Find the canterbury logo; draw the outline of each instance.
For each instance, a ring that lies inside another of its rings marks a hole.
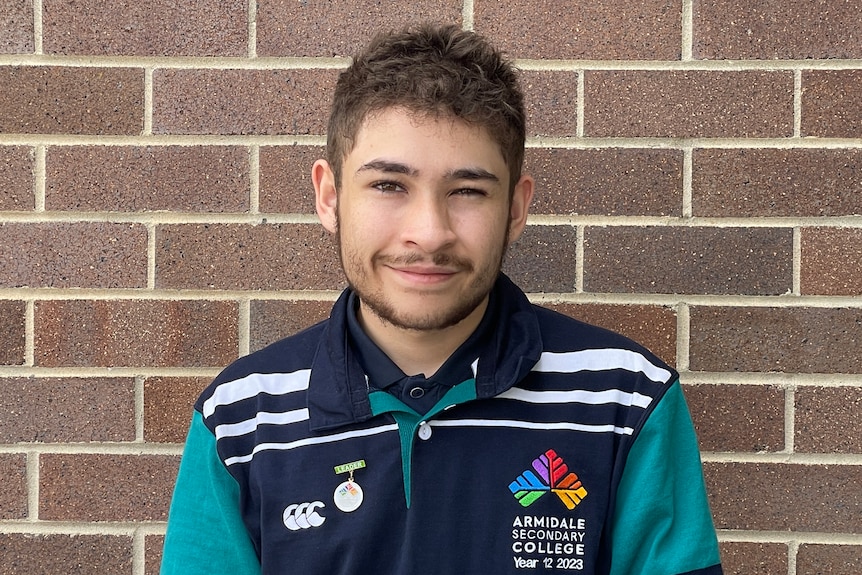
[[[324,523],[325,519],[316,510],[325,507],[324,503],[320,501],[315,501],[310,503],[291,504],[284,510],[283,517],[283,521],[286,527],[293,531],[314,527],[318,527]]]
[[[532,470],[526,470],[514,481],[509,484],[509,489],[523,507],[528,507],[545,494],[549,492],[555,493],[566,507],[570,510],[574,509],[588,493],[576,474],[569,471],[564,461],[553,450],[549,450],[532,461]]]

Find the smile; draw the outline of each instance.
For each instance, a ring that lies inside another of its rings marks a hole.
[[[436,266],[386,266],[390,269],[399,277],[413,284],[432,285],[444,283],[457,274],[459,270],[448,268],[443,268]]]

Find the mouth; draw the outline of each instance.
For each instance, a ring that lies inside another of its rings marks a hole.
[[[473,270],[470,262],[446,253],[436,254],[430,258],[417,254],[411,254],[399,256],[382,257],[377,261],[383,267],[392,271],[398,280],[410,286],[427,288],[437,286],[443,286],[457,275]]]
[[[461,270],[450,267],[415,265],[402,266],[404,265],[388,265],[387,267],[395,273],[396,275],[409,283],[429,286],[443,284],[457,274]]]

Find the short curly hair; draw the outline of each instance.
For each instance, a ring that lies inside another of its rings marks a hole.
[[[360,126],[370,114],[391,107],[402,107],[419,114],[446,115],[485,129],[498,144],[510,173],[511,187],[520,179],[524,154],[525,132],[525,117],[523,97],[515,67],[481,35],[451,25],[439,26],[424,24],[414,29],[408,28],[398,32],[377,35],[364,50],[355,56],[351,65],[339,76],[333,99],[327,137],[327,157],[335,177],[336,185],[340,185],[342,161],[352,149]]]

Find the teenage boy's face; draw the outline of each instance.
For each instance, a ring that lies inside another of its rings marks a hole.
[[[338,235],[341,261],[348,280],[359,296],[363,318],[410,330],[438,330],[453,326],[467,318],[484,313],[487,296],[499,272],[505,249],[523,232],[534,182],[526,175],[515,186],[514,195],[509,198],[509,172],[497,143],[483,130],[447,116],[416,115],[400,108],[389,108],[369,116],[358,132],[353,148],[343,161],[341,186],[337,191],[329,164],[321,160],[313,167],[318,213],[325,228]]]

